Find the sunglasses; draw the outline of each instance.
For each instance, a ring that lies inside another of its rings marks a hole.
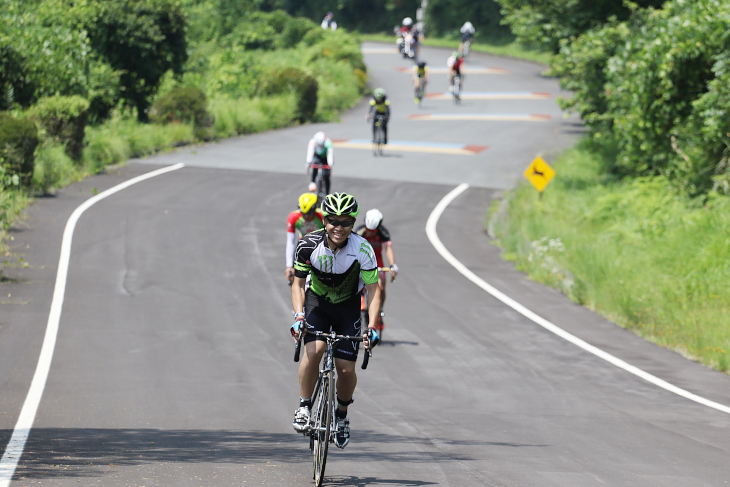
[[[333,220],[328,218],[326,220],[328,224],[334,227],[342,226],[344,228],[348,228],[352,226],[356,222],[353,220]]]

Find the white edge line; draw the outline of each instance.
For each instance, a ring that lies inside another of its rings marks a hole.
[[[490,285],[475,274],[465,266],[448,251],[439,238],[436,229],[440,217],[448,205],[470,186],[465,183],[458,186],[446,195],[434,209],[427,220],[426,231],[428,237],[432,244],[442,257],[468,279],[494,297],[524,316],[551,332],[590,353],[661,388],[690,400],[725,413],[730,414],[730,407],[707,399],[680,388],[626,362],[596,347],[573,335],[538,315]]]
[[[32,427],[43,394],[50,368],[56,342],[64,297],[73,235],[76,224],[80,217],[85,211],[96,203],[114,194],[135,184],[162,174],[182,168],[185,164],[179,163],[138,176],[115,186],[100,193],[87,200],[74,210],[68,220],[63,234],[59,264],[47,327],[42,346],[38,363],[28,393],[11,437],[0,461],[0,487],[8,487],[16,469]]]

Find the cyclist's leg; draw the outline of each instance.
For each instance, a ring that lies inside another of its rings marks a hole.
[[[315,386],[319,372],[319,365],[325,349],[325,342],[310,335],[305,335],[304,340],[304,355],[300,364],[299,373],[300,391],[301,397],[305,399],[310,398]],[[305,298],[305,305],[306,319],[308,326],[308,331],[329,331],[330,327],[330,322],[326,307],[327,303],[323,300],[319,300],[311,290],[307,290]]]
[[[372,125],[372,138],[373,142],[376,142],[376,123],[378,119],[378,115],[377,112],[376,112],[372,119],[373,120]]]
[[[384,144],[388,144],[388,128],[387,130],[388,122],[388,118],[384,117],[382,120],[383,133],[384,137]]]

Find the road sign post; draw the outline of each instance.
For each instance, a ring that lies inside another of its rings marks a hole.
[[[538,190],[541,200],[542,198],[542,194],[544,190],[556,174],[553,168],[539,156],[537,156],[523,173],[524,177]]]

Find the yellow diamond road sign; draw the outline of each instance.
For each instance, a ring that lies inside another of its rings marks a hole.
[[[523,174],[532,184],[541,194],[545,188],[554,177],[556,173],[552,167],[539,156],[537,156]]]

